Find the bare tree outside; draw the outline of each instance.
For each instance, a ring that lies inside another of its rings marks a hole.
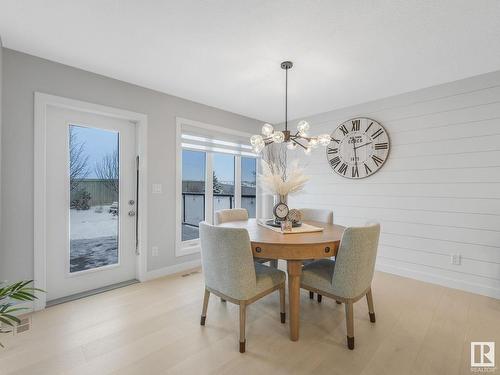
[[[78,136],[75,131],[74,126],[69,126],[69,140],[70,162],[70,190],[73,191],[78,187],[80,181],[88,176],[89,172],[88,166],[88,162],[89,156],[85,152],[85,142],[81,142],[78,138]]]
[[[119,154],[117,148],[113,152],[108,154],[103,157],[101,161],[96,163],[94,170],[97,178],[102,180],[105,186],[109,189],[117,193],[119,192]]]

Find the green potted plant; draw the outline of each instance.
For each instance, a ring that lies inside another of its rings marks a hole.
[[[14,327],[15,325],[20,323],[20,319],[16,315],[17,312],[28,309],[25,307],[16,307],[13,301],[32,301],[36,299],[35,292],[37,291],[44,292],[43,290],[32,287],[31,284],[34,280],[30,280],[26,281],[21,281],[11,284],[2,285],[0,282],[0,333],[8,333],[12,330],[3,328],[2,326]],[[0,343],[0,347],[4,347],[1,342]]]

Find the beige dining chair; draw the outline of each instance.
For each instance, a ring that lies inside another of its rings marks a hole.
[[[246,306],[278,289],[280,297],[280,313],[281,323],[285,323],[285,282],[286,276],[283,271],[254,262],[248,233],[246,229],[240,228],[229,228],[213,226],[205,222],[200,222],[200,235],[203,273],[205,280],[205,291],[200,324],[205,325],[210,292],[228,301],[239,305],[240,330],[239,341],[240,353],[245,352],[245,330]]]
[[[247,210],[243,208],[236,208],[232,209],[226,209],[220,210],[215,212],[215,217],[214,224],[217,225],[227,222],[232,221],[243,221],[248,220],[249,216]],[[259,263],[265,263],[270,262],[270,265],[275,268],[278,268],[278,260],[263,259],[257,258],[254,260]]]
[[[298,210],[301,212],[303,222],[304,221],[315,221],[328,224],[333,224],[333,211],[328,209],[302,208]],[[309,298],[314,300],[314,292],[309,292]],[[305,265],[308,264],[314,260],[312,259],[310,260],[306,260],[302,263]],[[319,293],[317,297],[319,304],[323,298],[322,297]]]
[[[373,276],[380,232],[380,224],[375,224],[364,227],[349,227],[345,229],[335,261],[328,259],[317,260],[303,267],[301,279],[301,288],[314,292],[345,303],[348,349],[354,349],[354,335],[353,304],[362,298],[366,296],[368,306],[370,321],[375,322],[375,314],[371,286]]]
[[[216,225],[223,224],[221,223],[232,221],[243,221],[248,220],[249,216],[247,210],[243,208],[236,208],[232,209],[227,209],[219,210],[215,212],[214,223]]]
[[[302,216],[302,220],[307,221],[315,221],[329,224],[333,224],[333,211],[328,209],[322,209],[304,208],[300,208],[299,211],[301,212]]]

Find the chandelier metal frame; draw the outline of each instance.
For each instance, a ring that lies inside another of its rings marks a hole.
[[[330,134],[323,134],[316,137],[310,136],[306,133],[309,129],[309,123],[304,120],[299,121],[296,132],[292,133],[288,128],[288,72],[293,66],[293,61],[283,61],[280,66],[285,70],[285,129],[282,131],[275,131],[272,125],[265,123],[262,128],[262,135],[253,135],[250,140],[255,152],[260,153],[264,147],[274,143],[287,143],[287,148],[292,150],[299,146],[303,149],[306,154],[310,153],[312,148],[316,148],[320,144],[325,146],[329,144],[331,140]],[[308,142],[305,144],[302,142]]]

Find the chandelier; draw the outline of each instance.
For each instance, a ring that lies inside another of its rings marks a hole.
[[[254,135],[249,139],[255,153],[259,153],[267,146],[273,143],[279,144],[286,143],[289,150],[294,150],[298,146],[302,148],[305,154],[310,154],[312,149],[318,147],[319,145],[326,146],[331,142],[331,138],[329,134],[322,134],[318,136],[309,136],[308,133],[310,126],[308,122],[304,120],[299,121],[297,125],[297,131],[293,134],[288,128],[288,117],[287,113],[288,105],[288,70],[293,67],[293,63],[290,61],[285,61],[281,63],[281,68],[285,70],[285,130],[281,131],[275,130],[272,125],[267,123],[262,126],[262,135]]]

